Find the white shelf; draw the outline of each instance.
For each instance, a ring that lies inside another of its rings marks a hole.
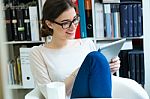
[[[34,89],[32,88],[25,88],[21,85],[9,85],[9,89]]]
[[[4,42],[4,44],[21,44],[30,43],[28,44],[33,43],[45,43],[42,41],[11,41],[9,42]]]

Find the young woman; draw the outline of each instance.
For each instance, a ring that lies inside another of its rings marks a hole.
[[[73,3],[69,0],[46,0],[46,1],[43,8],[43,13],[42,28],[41,30],[42,36],[47,37],[45,36],[51,35],[53,39],[49,42],[39,46],[35,47],[32,48],[30,56],[31,62],[31,68],[35,82],[45,97],[47,97],[47,95],[45,85],[49,83],[57,81],[62,82],[64,82],[66,87],[66,97],[69,99],[70,97],[73,98],[83,98],[81,97],[88,98],[92,97],[107,98],[105,97],[110,98],[111,96],[112,85],[111,80],[111,72],[113,73],[117,71],[119,69],[120,65],[120,61],[118,57],[114,58],[110,63],[108,63],[105,57],[99,52],[97,52],[94,43],[89,39],[74,39],[75,35],[76,29],[80,20],[80,16],[76,13]]]

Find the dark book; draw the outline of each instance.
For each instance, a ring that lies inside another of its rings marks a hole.
[[[84,0],[85,4],[85,13],[86,23],[87,37],[93,37],[93,26],[92,13],[92,5],[91,0]]]
[[[7,8],[5,11],[6,25],[7,39],[9,41],[13,41],[14,38],[13,37],[14,35],[12,29],[12,25],[11,12],[11,8]]]
[[[128,35],[128,29],[129,31],[128,26],[129,22],[128,21],[128,6],[125,4],[121,4],[120,7],[120,25],[121,33],[121,37],[127,37]]]
[[[30,9],[27,8],[23,9],[24,22],[25,36],[25,40],[30,41],[31,41],[31,35],[30,22],[29,14],[29,10]]]
[[[143,87],[144,87],[145,81],[145,74],[144,61],[144,53],[141,53],[140,56],[140,71],[141,75],[140,73],[140,79],[141,81],[140,82]]]
[[[14,41],[18,41],[19,40],[18,33],[17,19],[17,15],[16,10],[15,8],[12,8],[11,12],[12,10],[12,29],[14,36]]]
[[[138,8],[138,19],[137,23],[138,31],[137,29],[138,35],[139,37],[143,35],[143,19],[142,15],[143,17],[142,11],[143,13],[142,9],[142,5],[141,4],[137,4]]]
[[[138,51],[139,52],[135,52],[135,57],[136,69],[136,80],[140,85],[140,52]]]
[[[131,79],[136,80],[136,69],[135,71],[136,67],[135,64],[136,66],[135,61],[135,55],[134,51],[131,51],[127,54],[129,54],[128,59],[129,63],[130,77]]]
[[[121,50],[119,54],[120,60],[121,61],[120,66],[121,64],[119,71],[119,75],[120,77],[129,78],[129,68],[128,55],[129,50]]]
[[[130,4],[128,6],[128,23],[129,21],[128,29],[129,29],[128,33],[128,37],[133,37],[133,12],[132,8],[133,10],[133,6],[134,5]]]
[[[138,15],[137,8],[137,4],[133,4],[133,29],[134,37],[137,37],[138,35],[138,31],[137,33],[138,27],[137,23],[138,19]]]
[[[18,28],[17,26],[18,30],[18,34],[19,40],[23,41],[24,39],[25,41],[25,30],[24,23],[23,10],[22,8],[18,8],[16,9],[17,13],[17,22]]]

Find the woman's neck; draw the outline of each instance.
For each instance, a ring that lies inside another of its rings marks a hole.
[[[67,46],[68,40],[65,40],[53,38],[52,39],[50,43],[48,43],[48,47],[51,48],[55,49],[59,49],[64,47]]]

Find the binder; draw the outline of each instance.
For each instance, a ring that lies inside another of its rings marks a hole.
[[[39,24],[38,17],[37,6],[29,6],[29,11],[30,23],[31,33],[31,37],[32,41],[39,41]]]
[[[20,55],[21,65],[22,79],[22,84],[23,88],[34,88],[34,82],[30,67],[30,63],[29,58],[30,48],[20,48]]]

